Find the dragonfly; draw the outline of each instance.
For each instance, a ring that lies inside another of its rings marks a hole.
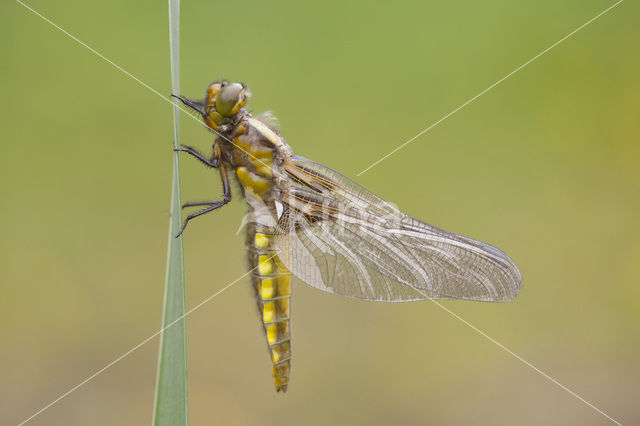
[[[220,208],[231,201],[231,178],[237,181],[248,206],[246,229],[246,245],[251,280],[272,364],[275,387],[278,392],[287,390],[291,367],[290,303],[292,276],[317,289],[333,294],[370,301],[395,302],[447,299],[493,302],[508,302],[515,299],[521,287],[522,276],[515,262],[504,252],[495,246],[443,230],[411,217],[343,175],[321,164],[296,155],[275,127],[272,115],[264,114],[255,117],[245,108],[251,94],[246,85],[222,80],[209,84],[202,101],[179,95],[172,95],[201,116],[208,129],[216,134],[211,155],[205,155],[187,144],[175,149],[192,156],[205,165],[218,171],[222,182],[223,198],[218,200],[185,203],[182,208],[197,207],[201,208],[187,216],[178,236],[182,234],[190,220]]]

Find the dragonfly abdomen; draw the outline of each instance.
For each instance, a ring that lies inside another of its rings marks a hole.
[[[247,242],[250,267],[253,271],[252,278],[261,320],[263,324],[270,355],[273,363],[273,373],[276,391],[286,391],[289,379],[291,354],[290,333],[290,313],[291,275],[277,256],[273,248],[273,230],[251,222],[247,227]]]

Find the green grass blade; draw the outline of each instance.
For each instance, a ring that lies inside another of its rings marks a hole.
[[[163,322],[164,330],[161,337],[153,426],[186,426],[188,422],[188,401],[187,368],[185,302],[184,258],[182,237],[174,238],[181,228],[181,204],[178,153],[174,153],[170,223],[164,305]],[[179,82],[179,0],[169,0],[170,47],[171,57],[172,93],[180,93]],[[173,112],[174,132],[174,147],[179,146],[179,111],[174,100]]]

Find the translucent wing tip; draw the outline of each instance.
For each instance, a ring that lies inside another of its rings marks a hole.
[[[492,255],[501,258],[501,265],[504,271],[506,280],[503,283],[504,292],[502,301],[506,302],[510,302],[516,299],[520,292],[522,286],[523,280],[522,274],[519,268],[512,258],[496,247],[487,245],[492,249],[486,248]]]

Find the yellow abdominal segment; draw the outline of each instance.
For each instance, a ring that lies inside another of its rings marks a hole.
[[[270,240],[268,236],[264,234],[258,233],[256,233],[255,238],[255,244],[256,248],[260,248],[263,249],[268,247],[270,242]]]
[[[262,299],[272,299],[275,293],[274,280],[273,278],[265,278],[267,279],[262,279],[261,284],[261,291],[260,291]]]
[[[258,262],[258,270],[260,275],[268,275],[272,273],[273,271],[273,263],[271,258],[267,255],[259,255]]]
[[[277,333],[276,324],[271,324],[267,326],[267,338],[269,345],[273,345],[276,341],[277,337]]]
[[[290,313],[291,275],[277,256],[273,246],[273,236],[271,231],[250,231],[250,251],[255,269],[255,275],[254,280],[263,324],[271,358],[274,366],[273,370],[275,386],[278,391],[285,391],[287,387],[290,368],[291,349],[290,340],[289,319]]]
[[[275,318],[275,306],[274,302],[269,302],[267,303],[263,303],[263,320],[264,324],[272,322]]]

